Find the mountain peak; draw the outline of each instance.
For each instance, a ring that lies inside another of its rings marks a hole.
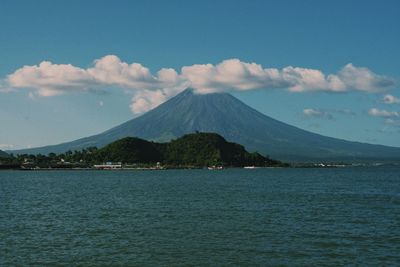
[[[226,95],[230,95],[229,93],[223,92],[219,92],[201,93],[196,91],[195,89],[191,88],[187,88],[175,96],[175,97],[178,96],[181,98],[188,97],[209,97],[221,96]]]

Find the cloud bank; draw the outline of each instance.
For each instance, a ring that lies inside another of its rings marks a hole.
[[[48,61],[42,61],[39,65],[29,66],[25,66],[8,75],[5,82],[9,87],[14,89],[25,88],[31,89],[40,96],[52,96],[73,91],[83,91],[108,87],[118,87],[124,89],[147,90],[156,90],[162,88],[176,87],[179,83],[179,77],[175,70],[164,68],[158,71],[156,75],[151,74],[150,70],[138,63],[129,64],[121,61],[117,56],[109,55],[95,61],[94,66],[86,69],[73,66],[70,64],[54,64]]]
[[[287,89],[292,92],[322,91],[329,92],[344,92],[351,91],[374,92],[382,92],[394,86],[395,82],[392,78],[377,74],[366,68],[355,66],[347,63],[337,74],[324,74],[321,70],[288,66],[282,69],[272,68],[264,68],[261,64],[244,62],[237,59],[227,59],[215,65],[211,64],[198,64],[182,67],[179,73],[171,68],[162,68],[154,74],[140,63],[126,63],[114,55],[108,55],[94,61],[93,65],[87,69],[67,64],[55,64],[48,61],[44,61],[37,65],[23,67],[8,75],[0,84],[3,91],[27,89],[32,93],[39,96],[48,97],[65,93],[98,90],[113,90],[119,88],[133,93],[131,108],[134,113],[144,112],[165,101],[172,96],[189,87],[193,88],[196,93],[202,94],[218,92],[255,90],[262,89]]]

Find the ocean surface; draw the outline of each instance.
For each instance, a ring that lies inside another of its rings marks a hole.
[[[368,266],[400,266],[400,167],[383,167],[330,169],[229,169],[220,171],[200,170],[130,171],[0,171],[0,266],[235,266],[338,266],[345,265]]]

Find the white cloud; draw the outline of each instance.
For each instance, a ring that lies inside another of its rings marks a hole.
[[[396,127],[400,127],[400,121],[399,119],[395,119],[389,118],[385,120],[385,124]]]
[[[157,75],[152,75],[149,69],[138,63],[129,64],[121,61],[117,56],[109,55],[97,60],[92,68],[85,69],[73,66],[69,64],[54,64],[48,61],[42,61],[39,65],[29,66],[25,66],[17,70],[13,73],[7,76],[6,83],[12,88],[24,88],[33,89],[35,93],[41,96],[52,96],[73,91],[83,91],[108,87],[119,87],[124,89],[143,90],[156,90],[164,88],[173,88],[182,84],[176,70],[164,68],[157,72]]]
[[[334,118],[332,114],[328,112],[323,110],[310,108],[307,108],[303,110],[303,114],[308,117],[314,117],[327,119],[332,120],[334,120]]]
[[[94,67],[87,69],[87,73],[99,84],[104,85],[116,86],[129,89],[150,90],[155,90],[163,88],[176,87],[179,83],[179,78],[177,72],[173,69],[164,68],[157,72],[157,75],[152,75],[149,69],[138,63],[129,64],[121,61],[117,56],[109,55],[95,61]]]
[[[139,91],[133,96],[132,101],[130,107],[133,113],[137,114],[138,113],[142,113],[152,109],[156,107],[167,100],[185,89],[186,88],[177,88],[173,89],[168,89],[152,91],[150,90],[145,90]]]
[[[14,148],[14,145],[12,144],[0,144],[0,150],[9,150]]]
[[[158,105],[183,89],[191,87],[198,93],[203,93],[263,89],[286,88],[293,92],[317,91],[342,92],[353,90],[369,92],[383,91],[393,86],[395,82],[391,78],[376,74],[366,68],[361,68],[348,64],[336,74],[325,74],[320,70],[288,66],[282,69],[272,68],[264,68],[260,64],[243,62],[238,59],[231,59],[225,60],[215,65],[211,64],[198,64],[182,67],[180,73],[170,68],[163,68],[154,74],[147,68],[139,63],[127,63],[120,60],[117,56],[108,55],[94,61],[93,65],[88,68],[77,67],[70,64],[55,64],[48,61],[44,61],[37,65],[23,67],[8,75],[0,87],[4,91],[23,89],[28,89],[30,94],[48,97],[65,93],[96,90],[109,90],[120,88],[133,93],[131,108],[133,112],[143,112]]]
[[[227,59],[216,65],[209,64],[186,66],[182,68],[181,74],[183,78],[189,82],[191,87],[195,89],[199,93],[204,93],[228,91],[239,91],[266,88],[286,88],[292,86],[293,82],[286,79],[278,69],[271,68],[269,69],[263,69],[261,65],[254,63],[246,63],[236,59]]]
[[[293,92],[318,91],[323,91],[342,92],[350,89],[345,87],[347,86],[335,75],[330,75],[326,76],[322,72],[318,70],[302,68],[296,67],[296,68],[289,66],[282,70],[284,76],[286,80],[292,81],[293,85],[289,87],[289,90]]]
[[[86,90],[95,85],[96,83],[94,79],[88,75],[87,71],[78,67],[73,66],[69,64],[54,64],[48,61],[42,61],[39,65],[29,66],[24,66],[8,76],[6,80],[10,87],[15,88],[31,88],[35,90],[39,96],[52,96],[60,94],[65,91],[82,90]]]
[[[347,109],[323,109],[305,108],[307,109],[303,109],[303,115],[305,115],[307,117],[311,117],[322,118],[331,120],[335,120],[334,114],[344,115],[349,116],[354,116],[356,113],[354,111]]]
[[[380,110],[380,109],[375,108],[371,108],[368,112],[368,113],[370,116],[379,117],[384,117],[388,118],[393,117],[399,117],[400,115],[400,113],[395,111]]]
[[[307,116],[317,116],[321,115],[321,112],[319,110],[311,109],[313,108],[308,108],[303,110],[303,114]]]
[[[143,90],[135,95],[132,99],[132,103],[130,106],[133,113],[142,113],[155,107],[164,102],[168,99],[168,95],[165,94],[162,90],[154,91],[147,90]]]
[[[377,92],[386,90],[394,85],[394,80],[388,77],[376,74],[366,68],[361,68],[348,64],[340,70],[339,74],[332,74],[326,75],[319,70],[289,66],[281,70],[274,68],[264,68],[260,65],[255,63],[246,63],[236,59],[228,59],[216,65],[208,64],[187,66],[182,68],[181,76],[190,82],[190,84],[197,92],[202,93],[229,91],[235,90],[238,91],[259,89],[282,88],[287,88],[293,92],[317,91],[342,92],[353,90],[368,92]]]
[[[347,89],[352,89],[361,91],[372,92],[376,92],[383,91],[388,88],[394,86],[395,82],[392,78],[385,76],[376,74],[367,68],[361,67],[356,67],[350,63],[349,63],[338,73],[337,77],[345,84]]]
[[[388,94],[383,97],[383,102],[387,104],[399,104],[400,102],[400,98],[398,98],[392,95]]]

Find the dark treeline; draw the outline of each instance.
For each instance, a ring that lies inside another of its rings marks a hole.
[[[0,158],[0,168],[16,168],[23,167],[30,168],[34,167],[47,168],[63,168],[84,167],[89,167],[102,160],[96,157],[98,148],[94,147],[89,148],[78,151],[68,151],[64,153],[59,154],[51,153],[47,155],[37,154],[39,155],[25,154],[14,155],[10,153],[9,157]]]
[[[270,159],[257,153],[249,153],[239,144],[228,142],[218,134],[210,133],[195,133],[186,135],[168,143],[160,143],[152,142],[137,138],[129,137],[118,140],[100,149],[93,147],[77,151],[70,151],[60,154],[51,153],[48,155],[30,155],[24,154],[15,156],[11,155],[7,158],[1,160],[3,168],[13,166],[17,167],[30,168],[38,167],[43,168],[87,168],[97,164],[108,162],[120,162],[126,165],[134,165],[140,164],[150,166],[158,163],[168,167],[194,167],[217,166],[235,167],[252,166],[287,166],[279,161]]]

